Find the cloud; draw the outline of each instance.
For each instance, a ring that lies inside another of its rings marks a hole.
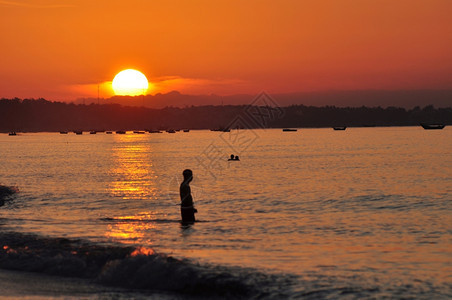
[[[71,95],[63,100],[70,100],[80,98],[97,98],[98,95],[101,98],[108,98],[114,96],[114,93],[112,87],[112,81],[107,81],[99,83],[77,84],[62,86],[60,88],[66,90],[66,94]]]
[[[192,78],[186,78],[179,76],[163,76],[159,77],[148,78],[149,84],[149,88],[146,94],[153,95],[160,93],[165,94],[174,91],[178,91],[184,94],[195,95],[206,95],[210,94],[225,95],[237,94],[237,91],[247,94],[247,90],[250,86],[250,83],[242,80],[234,79],[214,79]],[[61,94],[60,99],[67,100],[82,98],[97,98],[98,94],[100,98],[108,98],[114,96],[111,81],[98,82],[100,83],[93,82],[79,83],[59,86],[58,91],[66,91],[66,95]]]
[[[234,93],[242,87],[245,88],[249,85],[247,81],[236,79],[214,79],[192,78],[186,78],[178,76],[164,76],[149,79],[153,86],[148,92],[152,94],[161,93],[166,93],[175,90],[189,94],[207,94],[211,93],[224,94],[229,94]]]

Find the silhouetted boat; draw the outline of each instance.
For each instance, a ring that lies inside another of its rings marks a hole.
[[[126,132],[124,131],[116,131],[116,134],[126,134]]]
[[[344,126],[339,126],[337,127],[333,127],[334,130],[344,130],[348,127]]]
[[[63,134],[68,134],[68,132],[66,131],[61,131],[58,133]]]
[[[209,129],[212,131],[226,132],[230,132],[230,129],[225,127],[218,127],[220,128]]]
[[[133,133],[138,134],[145,134],[145,131],[133,131]]]
[[[90,134],[97,134],[97,132],[95,131],[90,131]]]
[[[83,133],[83,131],[75,131],[73,132],[77,135],[82,135]]]
[[[433,124],[421,123],[421,125],[424,129],[429,130],[442,129],[446,126],[443,124]]]
[[[176,131],[171,129],[172,130],[168,130],[165,132],[170,133],[176,133]]]
[[[112,131],[107,131],[106,134],[112,134]]]
[[[189,132],[191,130],[187,129],[184,129],[183,132]]]
[[[10,131],[9,136],[16,136],[17,135],[16,132],[11,132]]]
[[[281,130],[284,132],[295,132],[298,130],[296,129],[285,128]]]

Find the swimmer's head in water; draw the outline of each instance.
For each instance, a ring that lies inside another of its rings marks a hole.
[[[191,170],[189,169],[185,169],[182,174],[183,174],[184,180],[185,181],[189,181],[187,180],[191,181],[193,178],[193,174]]]

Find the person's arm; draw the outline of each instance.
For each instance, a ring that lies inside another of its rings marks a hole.
[[[181,205],[186,207],[191,206],[193,206],[193,200],[191,194],[191,190],[189,186],[187,185],[181,185],[180,190],[181,201]]]

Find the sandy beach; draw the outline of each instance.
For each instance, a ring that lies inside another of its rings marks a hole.
[[[137,292],[136,291],[103,286],[96,284],[84,279],[68,277],[68,278],[28,272],[23,272],[0,269],[0,299],[93,299],[157,299],[161,300],[166,299],[174,299],[175,295],[168,296],[160,294]]]

